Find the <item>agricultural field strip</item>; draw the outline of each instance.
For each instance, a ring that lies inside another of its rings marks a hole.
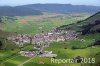
[[[18,66],[22,66],[28,62],[33,59],[33,57],[29,59],[18,65]]]
[[[5,61],[1,63],[0,64],[3,64],[8,61],[15,58],[21,56],[19,55],[13,57],[9,59],[8,59]],[[30,49],[29,48],[29,50],[30,50]],[[27,51],[28,51],[28,50],[27,49]]]
[[[74,18],[75,14],[71,15],[63,14],[57,14],[53,15],[47,15],[35,16],[31,16],[19,17],[19,16],[14,18],[18,19],[14,21],[16,22],[5,22],[5,28],[4,26],[2,30],[10,32],[17,32],[27,34],[35,34],[39,33],[43,30],[44,31],[48,31],[63,25],[67,24],[76,23],[76,22],[87,18],[87,16],[88,18],[90,14],[88,15],[83,14],[83,16],[77,17],[77,14],[76,17],[75,16]],[[80,15],[82,15],[81,13]]]
[[[0,64],[4,64],[6,62],[19,56],[21,55],[18,55],[13,57],[9,59],[8,59],[5,61],[1,63]]]

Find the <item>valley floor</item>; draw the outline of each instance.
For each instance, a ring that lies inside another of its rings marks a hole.
[[[100,34],[99,33],[95,34],[91,34],[84,36],[79,37],[79,39],[84,39],[81,41],[77,39],[78,40],[71,40],[56,42],[51,43],[49,47],[43,49],[43,51],[51,51],[55,54],[57,54],[57,57],[54,59],[71,59],[81,56],[79,57],[90,58],[96,58],[95,63],[86,63],[82,64],[78,63],[63,63],[59,64],[55,63],[51,63],[51,58],[41,57],[37,57],[37,56],[29,58],[29,57],[22,56],[18,53],[21,51],[33,51],[33,45],[31,44],[25,45],[24,47],[16,49],[6,50],[8,49],[2,50],[0,50],[0,66],[99,66],[100,62],[100,48],[99,44],[98,46],[91,46],[92,43],[94,43],[93,39],[97,39],[96,40],[100,39]],[[60,16],[58,15],[54,16],[49,15],[35,16],[37,17],[32,16],[28,17],[29,16],[25,17],[15,17],[19,20],[14,21],[16,22],[11,23],[9,22],[5,23],[5,28],[3,28],[1,29],[9,32],[18,32],[28,34],[37,34],[42,32],[43,31],[47,31],[62,25],[67,24],[75,23],[80,20],[82,20],[88,17],[90,15],[86,15],[86,14],[80,17],[72,16],[74,15],[68,16],[60,14]],[[38,20],[39,18],[39,22]],[[31,28],[33,29],[30,29]]]

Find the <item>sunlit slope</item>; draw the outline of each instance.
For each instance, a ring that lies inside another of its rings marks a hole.
[[[95,14],[82,21],[77,21],[79,22],[67,25],[64,25],[58,28],[58,29],[69,30],[73,30],[80,31],[84,34],[89,33],[100,32],[100,12],[99,12]]]

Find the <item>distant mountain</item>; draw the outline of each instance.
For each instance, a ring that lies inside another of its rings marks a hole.
[[[76,13],[83,12],[94,13],[100,11],[100,7],[98,6],[92,6],[78,5],[64,4],[31,4],[29,5],[25,5],[13,7],[7,6],[0,6],[0,16],[27,16],[34,15],[38,15],[43,14],[40,12],[47,12],[62,13]]]
[[[74,30],[78,32],[82,32],[82,35],[88,34],[92,33],[92,34],[96,33],[100,33],[100,12],[97,13],[82,21],[80,21],[76,23],[67,25],[63,25],[63,26],[57,28],[57,29],[62,30]]]
[[[0,6],[0,16],[27,16],[34,15],[38,15],[42,14],[40,11],[29,8],[25,7],[19,7],[21,6],[16,7],[4,6]]]
[[[63,13],[67,13],[78,12],[76,13],[83,12],[89,12],[89,13],[93,12],[91,13],[100,11],[100,6],[92,6],[78,5],[64,4],[32,4],[30,5],[24,5],[23,7],[31,8],[32,9],[39,10],[43,12],[46,11],[46,12],[50,12]]]

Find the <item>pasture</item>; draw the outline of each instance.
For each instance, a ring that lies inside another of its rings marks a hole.
[[[11,20],[5,21],[5,22],[2,27],[1,29],[5,31],[12,32],[16,32],[26,34],[32,34],[30,35],[38,34],[42,32],[45,32],[56,28],[57,27],[64,25],[73,24],[71,23],[76,23],[78,21],[83,20],[90,16],[90,14],[82,14],[84,13],[78,14],[58,14],[44,13],[44,15],[34,16],[16,16],[12,18],[14,18],[17,20]],[[96,66],[100,61],[99,58],[100,60],[100,54],[97,53],[100,53],[100,46],[96,46],[95,48],[90,47],[89,45],[93,45],[92,44],[94,41],[91,40],[94,38],[100,39],[99,34],[94,35],[83,36],[79,37],[85,39],[85,41],[81,42],[83,41],[75,40],[70,40],[63,42],[55,42],[50,45],[50,47],[43,49],[46,51],[51,51],[59,56],[56,57],[56,59],[71,59],[76,57],[79,56],[86,58],[90,58],[95,57],[96,59],[96,63],[94,64],[92,64],[92,66]],[[22,56],[21,56],[17,53],[22,50],[31,50],[33,49],[33,45],[29,44],[29,45],[22,47],[24,48],[20,48],[13,50],[6,50],[0,51],[0,66],[18,66],[24,62],[30,59],[31,58],[29,58]],[[32,57],[32,59],[26,63],[22,65],[25,66],[68,66],[66,65],[71,66],[80,66],[80,63],[76,63],[70,64],[71,63],[63,64],[59,64],[51,63],[51,59],[49,58],[36,57]],[[84,66],[91,66],[91,64],[84,64]],[[73,46],[78,48],[74,49],[73,49]]]
[[[96,63],[92,65],[94,66],[96,66],[94,65],[98,63],[100,58],[99,59],[99,55],[95,56],[96,54],[100,52],[100,49],[98,45],[96,48],[87,47],[89,48],[82,49],[78,49],[74,50],[69,48],[68,44],[70,44],[70,41],[66,41],[68,42],[56,42],[51,44],[49,48],[45,48],[44,50],[53,51],[54,54],[55,52],[58,56],[57,55],[56,59],[71,59],[76,57],[79,56],[87,58],[93,58],[91,57],[95,58],[94,57],[96,58]],[[33,66],[37,66],[35,65],[40,66],[48,66],[46,65],[51,66],[62,66],[66,65],[71,66],[80,66],[80,63],[73,63],[75,64],[71,63],[61,64],[51,63],[51,59],[49,58],[35,57],[33,57],[30,61],[24,64],[23,66],[30,66],[28,65]],[[26,61],[30,58],[23,57],[19,55],[19,56],[13,58],[4,63],[5,66],[13,66],[11,65],[16,66],[17,66],[25,61]],[[87,63],[89,64],[84,64],[85,66],[88,65],[86,66],[91,66],[91,64]],[[44,64],[41,64],[42,61]],[[64,48],[67,47],[67,49]]]
[[[5,24],[2,25],[4,25],[2,29],[2,30],[10,32],[17,32],[27,34],[34,34],[41,33],[43,31],[48,31],[63,25],[68,25],[69,24],[76,23],[78,21],[83,20],[90,16],[90,14],[82,14],[84,13],[80,14],[49,14],[45,13],[47,14],[44,13],[44,15],[34,16],[16,16],[11,19],[6,20],[6,18],[4,18]],[[14,19],[16,20],[11,20]]]

